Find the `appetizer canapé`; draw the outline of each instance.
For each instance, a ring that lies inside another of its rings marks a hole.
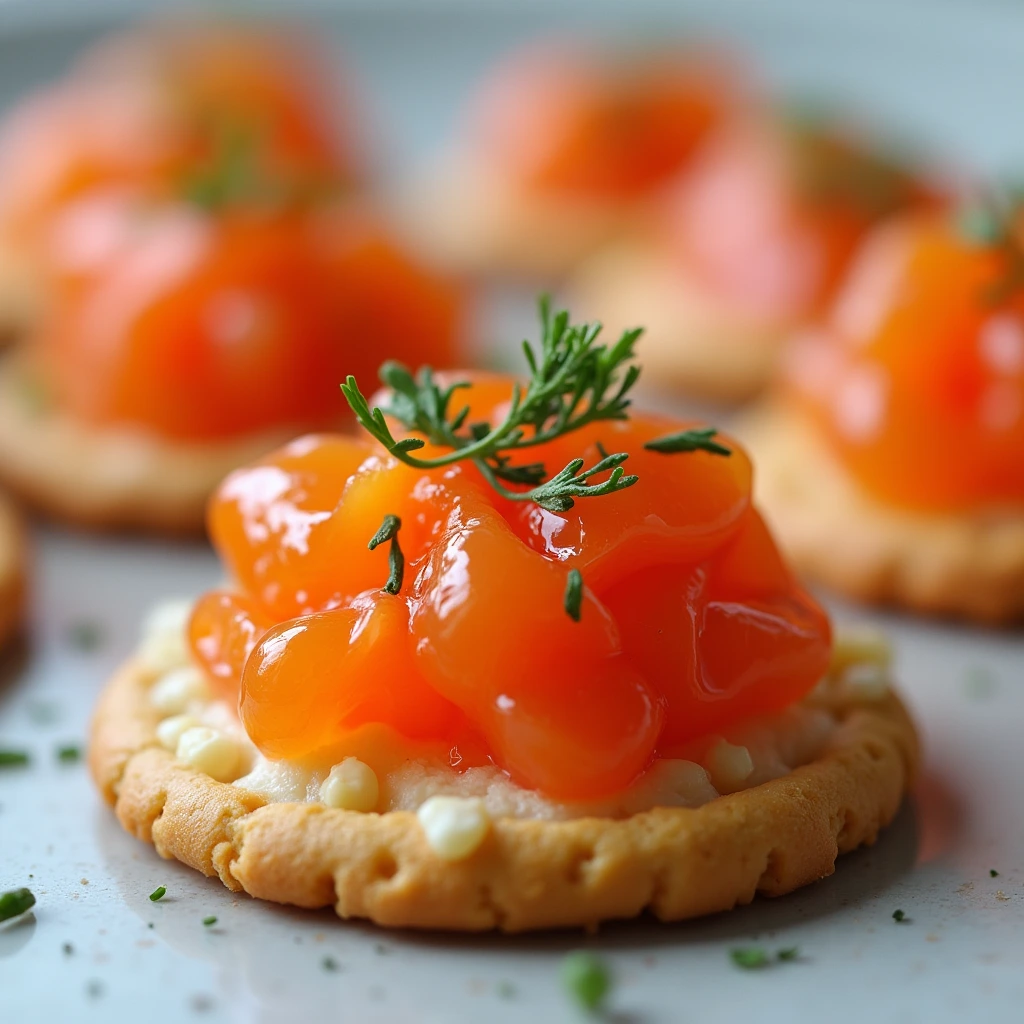
[[[483,272],[503,271],[545,277],[561,275],[595,247],[634,228],[643,219],[654,197],[685,170],[709,133],[736,102],[735,76],[719,59],[696,53],[665,51],[608,54],[549,43],[513,55],[481,86],[459,140],[409,193],[410,218],[437,257],[460,270]]]
[[[232,582],[151,622],[137,657],[110,683],[96,715],[92,751],[93,775],[127,827],[175,857],[254,895],[398,925],[509,929],[581,924],[652,910],[667,920],[728,908],[761,892],[783,893],[831,872],[837,853],[870,841],[895,812],[916,763],[914,731],[887,683],[884,648],[832,642],[828,617],[787,569],[750,498],[750,463],[741,448],[709,427],[629,412],[635,331],[608,347],[597,343],[598,329],[544,311],[542,344],[528,351],[529,378],[411,374],[395,362],[382,367],[381,408],[371,407],[351,375],[343,390],[367,436],[311,435],[226,478],[210,506],[210,530]]]
[[[271,87],[282,68],[245,65],[248,48],[218,61],[196,42],[197,62],[175,69],[185,79],[176,100],[208,126],[207,136],[194,140],[183,130],[167,165],[74,189],[46,207],[46,245],[34,254],[47,282],[47,300],[27,336],[0,368],[0,477],[48,512],[93,525],[199,530],[207,495],[226,472],[305,430],[342,426],[335,381],[354,369],[366,376],[379,362],[374,346],[441,365],[451,363],[459,328],[459,297],[450,285],[422,268],[393,240],[385,226],[346,192],[349,179],[343,165],[330,163],[327,145]],[[265,130],[252,104],[269,120]]]
[[[765,116],[731,122],[705,149],[698,162],[665,202],[659,237],[606,251],[582,268],[572,290],[580,306],[612,323],[631,323],[644,314],[648,328],[640,354],[661,381],[714,399],[743,400],[764,387],[777,361],[781,343],[794,327],[819,313],[829,301],[854,252],[871,226],[902,209],[937,203],[937,192],[848,126],[819,118]]]
[[[1024,253],[1010,228],[982,208],[958,215],[909,217],[880,230],[866,247],[827,317],[795,342],[788,356],[786,382],[773,406],[750,429],[759,456],[761,497],[800,567],[840,589],[870,601],[890,601],[926,610],[996,621],[1024,616]]]

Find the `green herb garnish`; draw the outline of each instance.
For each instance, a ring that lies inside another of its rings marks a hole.
[[[337,961],[332,956],[325,956],[321,962],[322,967],[325,971],[332,972],[337,972],[339,968]]]
[[[499,998],[508,1000],[514,998],[517,991],[514,984],[506,980],[502,980],[497,983],[496,992]]]
[[[69,942],[64,942],[62,945],[62,951],[65,956],[70,956],[74,954],[74,949],[73,945]]]
[[[82,621],[69,625],[67,633],[68,642],[71,646],[84,652],[90,652],[95,650],[102,644],[103,634],[101,627],[96,622]]]
[[[999,877],[999,872],[995,869],[990,869],[989,871],[990,877],[995,878],[995,877]]]
[[[31,909],[36,904],[36,899],[33,893],[27,888],[22,887],[0,893],[0,922],[5,922],[20,917]]]
[[[217,924],[218,919],[215,915],[211,915],[202,919],[203,926],[207,927],[211,927]]]
[[[399,545],[398,534],[401,527],[401,519],[394,515],[389,514],[384,517],[381,527],[367,545],[372,552],[378,545],[390,541],[389,556],[389,575],[383,589],[387,594],[397,595],[400,591],[402,585],[404,573],[404,557]]]
[[[581,574],[578,569],[572,568],[568,572],[564,597],[564,607],[566,612],[572,620],[579,623],[581,615],[581,607],[583,592],[583,583]]]
[[[28,752],[20,750],[4,749],[0,749],[0,767],[19,767],[28,765],[30,762],[30,756]]]
[[[56,747],[56,754],[58,761],[65,764],[76,763],[81,759],[82,754],[81,747],[76,744],[64,744]]]
[[[603,962],[593,954],[583,951],[576,951],[567,955],[562,962],[560,974],[565,988],[586,1010],[593,1012],[600,1008],[610,990],[611,982],[609,971]]]
[[[770,957],[764,949],[759,947],[743,947],[730,950],[730,958],[735,965],[741,968],[750,970],[766,967],[770,962]]]
[[[650,441],[643,445],[645,449],[665,454],[701,451],[722,456],[729,456],[733,453],[731,449],[713,440],[719,431],[713,428],[698,428],[685,430]]]
[[[897,923],[909,922],[909,919],[902,909],[896,909],[892,915],[893,920]]]
[[[778,950],[773,956],[761,947],[742,947],[730,950],[730,958],[735,965],[743,969],[752,970],[768,967],[773,962],[794,962],[800,959],[800,947],[789,947]]]
[[[533,502],[552,512],[571,510],[577,498],[611,494],[636,484],[638,478],[622,470],[629,453],[607,453],[600,447],[601,458],[587,469],[583,458],[574,458],[551,477],[544,462],[513,462],[517,455],[601,421],[628,419],[631,391],[641,372],[634,360],[634,347],[643,329],[625,330],[612,346],[596,343],[603,327],[598,323],[570,324],[567,310],[552,314],[549,297],[540,298],[541,341],[538,350],[524,340],[523,351],[530,374],[525,384],[515,384],[507,413],[501,423],[469,422],[470,408],[455,401],[458,392],[471,386],[466,381],[440,386],[429,367],[421,368],[415,376],[403,365],[392,360],[383,364],[378,375],[390,391],[385,405],[372,408],[351,374],[340,387],[359,424],[399,460],[417,469],[435,469],[470,460],[494,489],[510,501]],[[687,442],[674,435],[647,443],[654,450],[712,450],[727,455],[712,439],[713,431],[686,431]],[[418,436],[396,439],[385,417],[391,417]],[[450,450],[425,459],[412,454],[429,444]],[[591,481],[608,473],[600,483]]]
[[[149,896],[149,900],[152,902],[156,902],[162,899],[166,895],[167,891],[166,886],[158,886]]]

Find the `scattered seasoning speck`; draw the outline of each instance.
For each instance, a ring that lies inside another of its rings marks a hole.
[[[203,918],[202,923],[205,927],[210,927],[216,924],[218,919],[216,916],[211,915]]]
[[[375,953],[378,955],[387,955],[391,952],[388,947],[381,943],[377,943],[375,946]]]
[[[502,999],[513,999],[516,994],[516,987],[510,981],[504,980],[498,983],[496,987],[497,996]]]
[[[995,869],[990,869],[989,873],[991,878],[999,877],[999,872]]]
[[[86,652],[94,651],[100,647],[103,639],[102,629],[97,623],[88,621],[82,621],[71,624],[68,628],[67,637],[69,645],[79,650]]]
[[[56,756],[59,762],[66,764],[76,763],[81,760],[82,752],[81,747],[77,744],[64,744],[56,747]]]
[[[192,1011],[198,1013],[204,1013],[212,1010],[214,1003],[210,996],[203,994],[196,994],[190,997],[189,1004]]]
[[[964,682],[964,687],[968,696],[975,699],[984,699],[991,696],[994,692],[996,687],[995,679],[991,671],[983,667],[973,667],[967,671]]]
[[[27,705],[27,712],[29,717],[35,725],[45,726],[54,723],[59,717],[58,709],[56,705],[50,702],[36,700]]]
[[[62,946],[62,951],[65,956],[69,956],[73,955],[74,951],[73,945],[69,942],[65,942]]]
[[[91,998],[100,998],[104,993],[104,986],[102,982],[97,979],[91,979],[86,986],[86,993]]]
[[[167,890],[165,886],[158,886],[149,896],[149,900],[152,902],[156,902],[162,899],[166,894]]]
[[[0,767],[18,767],[27,766],[30,762],[30,756],[26,751],[7,749],[0,749]]]
[[[907,922],[908,924],[910,920],[902,909],[896,909],[891,916],[896,923],[902,923]]]
[[[0,922],[10,921],[20,917],[31,909],[36,904],[36,898],[29,888],[22,888],[6,891],[0,894]]]
[[[737,967],[748,970],[764,968],[770,963],[770,959],[765,950],[759,947],[743,947],[730,950],[730,958]]]
[[[790,947],[779,950],[776,955],[776,959],[781,962],[791,962],[799,959],[800,955],[799,947]]]
[[[339,970],[339,966],[336,960],[333,957],[327,956],[323,958],[321,963],[324,970],[330,972],[336,972]]]
[[[610,975],[604,963],[591,952],[577,951],[569,954],[563,959],[560,972],[563,985],[571,996],[587,1010],[593,1012],[601,1007],[611,987]]]
[[[149,929],[153,929],[156,927],[155,926],[154,922],[148,922],[147,928],[148,927]]]

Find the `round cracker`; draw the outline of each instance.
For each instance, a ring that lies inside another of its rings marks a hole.
[[[126,831],[155,846],[157,851],[258,898],[310,908],[333,906],[342,918],[366,918],[385,926],[517,932],[532,929],[595,925],[602,920],[633,917],[647,910],[666,922],[717,912],[750,902],[756,894],[780,895],[832,874],[837,855],[872,842],[897,811],[919,763],[917,740],[906,711],[894,694],[868,701],[835,694],[820,697],[838,717],[837,727],[819,758],[779,779],[713,801],[697,809],[659,808],[618,820],[594,818],[560,821],[498,818],[480,848],[461,862],[442,861],[428,845],[415,813],[363,813],[333,809],[317,804],[275,803],[237,786],[219,783],[179,762],[156,742],[157,714],[147,699],[152,677],[131,661],[111,680],[101,697],[91,730],[90,765],[94,779]]]
[[[756,463],[755,498],[797,567],[809,577],[857,599],[871,603],[896,605],[927,613],[960,617],[995,626],[1024,619],[1024,515],[927,514],[888,506],[863,491],[829,451],[811,424],[797,411],[778,403],[757,410],[739,429]]]
[[[19,515],[11,502],[0,494],[0,645],[6,642],[21,626],[24,621],[27,571],[26,566],[27,536]]]
[[[103,529],[140,529],[173,534],[203,532],[207,498],[230,470],[250,462],[290,439],[295,430],[281,429],[239,439],[213,443],[178,443],[130,428],[105,428],[90,426],[49,405],[45,394],[39,394],[18,355],[12,355],[0,362],[0,480],[23,499],[46,514],[75,525]]]
[[[760,392],[772,376],[783,340],[793,326],[789,320],[764,318],[747,313],[725,299],[715,297],[663,250],[624,243],[599,253],[582,265],[568,286],[569,304],[585,318],[601,320],[610,335],[643,324],[644,332],[637,344],[637,353],[644,366],[644,379],[663,389],[672,389],[710,400],[729,403],[744,402]]]

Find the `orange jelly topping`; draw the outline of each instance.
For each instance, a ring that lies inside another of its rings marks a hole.
[[[174,440],[195,441],[224,439],[271,429],[315,429],[340,423],[338,382],[349,372],[370,376],[379,364],[378,345],[406,360],[450,364],[459,330],[460,306],[457,291],[416,264],[369,220],[344,209],[227,209],[213,218],[186,204],[165,204],[152,208],[130,196],[107,194],[83,199],[63,216],[55,254],[54,298],[34,337],[35,352],[57,404],[81,420],[101,425],[132,424]]]
[[[661,186],[684,167],[732,102],[733,85],[723,70],[704,57],[658,54],[602,64],[594,57],[570,50],[548,48],[531,50],[514,58],[488,82],[477,101],[473,126],[482,149],[504,172],[540,191],[609,199],[634,197]]]
[[[747,716],[778,711],[807,694],[828,667],[830,634],[827,616],[793,579],[750,499],[750,464],[740,448],[726,458],[705,452],[665,455],[644,450],[643,442],[686,426],[662,417],[639,416],[628,421],[598,424],[532,451],[552,467],[600,442],[609,451],[626,451],[638,484],[609,495],[579,499],[568,512],[555,514],[499,495],[466,462],[424,472],[399,463],[373,442],[330,435],[305,437],[227,479],[210,505],[210,533],[238,589],[201,598],[191,621],[191,647],[222,693],[238,697],[241,719],[255,744],[271,759],[358,755],[387,762],[393,753],[367,745],[367,726],[382,725],[409,746],[426,743],[463,766],[492,761],[520,784],[560,799],[596,798],[627,787],[659,755]],[[406,574],[398,595],[381,591],[389,570],[385,547],[366,547],[387,514],[399,516]],[[512,382],[480,377],[470,393],[474,416],[494,417]],[[571,569],[580,570],[584,584],[578,622],[564,608]]]
[[[788,362],[794,397],[820,427],[843,462],[867,490],[890,503],[927,511],[1024,510],[1024,256],[1015,242],[974,237],[950,217],[913,217],[881,230],[866,247],[821,328],[795,345]]]
[[[861,240],[873,224],[899,210],[937,203],[937,192],[864,140],[838,126],[798,121],[774,123],[756,120],[734,124],[714,140],[670,200],[670,232],[682,262],[712,289],[751,313],[774,318],[799,319],[822,309],[831,298]]]

